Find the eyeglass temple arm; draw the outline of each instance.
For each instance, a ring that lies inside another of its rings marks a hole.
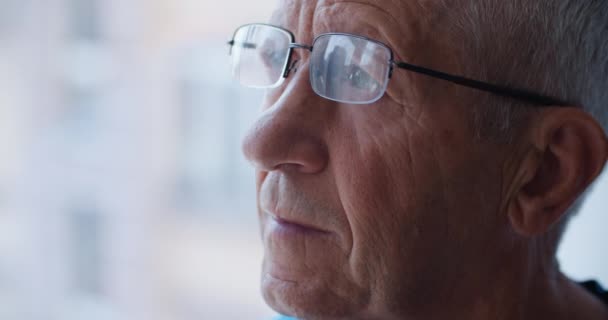
[[[392,64],[400,68],[428,76],[445,80],[460,85],[488,92],[506,97],[514,98],[531,102],[539,105],[552,106],[565,106],[570,105],[562,101],[551,97],[545,96],[524,90],[511,88],[492,84],[475,80],[453,75],[430,69],[414,65],[404,62],[392,61]]]

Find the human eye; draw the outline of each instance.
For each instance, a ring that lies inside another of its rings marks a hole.
[[[351,71],[347,73],[347,80],[351,87],[359,89],[373,90],[377,90],[380,86],[379,82],[365,70],[359,66],[354,65],[350,67]]]

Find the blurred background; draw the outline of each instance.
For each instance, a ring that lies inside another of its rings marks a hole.
[[[0,320],[121,320],[269,319],[274,313],[264,305],[257,286],[262,250],[257,232],[253,172],[240,153],[240,138],[255,118],[261,93],[239,87],[230,80],[226,43],[237,25],[268,20],[275,0],[239,1],[177,0],[0,0]],[[605,239],[608,179],[602,179],[580,215],[575,219],[558,254],[565,270],[577,279],[597,278],[608,284],[608,243]]]

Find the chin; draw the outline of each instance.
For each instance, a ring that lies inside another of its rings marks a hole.
[[[262,290],[264,298],[267,304],[276,311],[282,314],[308,320],[321,319],[360,319],[356,315],[361,313],[369,300],[369,294],[352,283],[345,283],[340,281],[335,274],[329,279],[323,277],[318,273],[314,273],[313,277],[293,280],[282,280],[270,274],[265,270],[262,279]]]

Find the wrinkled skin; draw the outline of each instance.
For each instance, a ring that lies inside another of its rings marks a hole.
[[[467,89],[397,69],[382,100],[371,105],[359,106],[339,104],[319,97],[311,89],[308,78],[308,51],[295,50],[300,66],[280,87],[269,91],[263,104],[263,111],[244,141],[244,154],[256,166],[260,223],[265,249],[262,284],[265,299],[276,311],[306,319],[447,319],[450,314],[460,314],[462,319],[484,316],[497,319],[491,307],[493,301],[500,300],[515,313],[520,312],[516,301],[502,295],[507,291],[528,289],[514,286],[521,282],[510,263],[521,253],[515,249],[513,231],[504,212],[506,194],[513,172],[510,160],[518,149],[475,141],[466,96]],[[461,55],[438,28],[446,9],[433,6],[433,1],[386,1],[321,1],[281,1],[270,23],[292,30],[298,43],[310,44],[316,35],[327,32],[343,32],[363,35],[385,43],[394,50],[397,59],[458,74]],[[276,224],[273,214],[325,231],[324,237],[304,235],[282,238],[273,233]],[[498,285],[499,290],[488,288],[489,283]]]

